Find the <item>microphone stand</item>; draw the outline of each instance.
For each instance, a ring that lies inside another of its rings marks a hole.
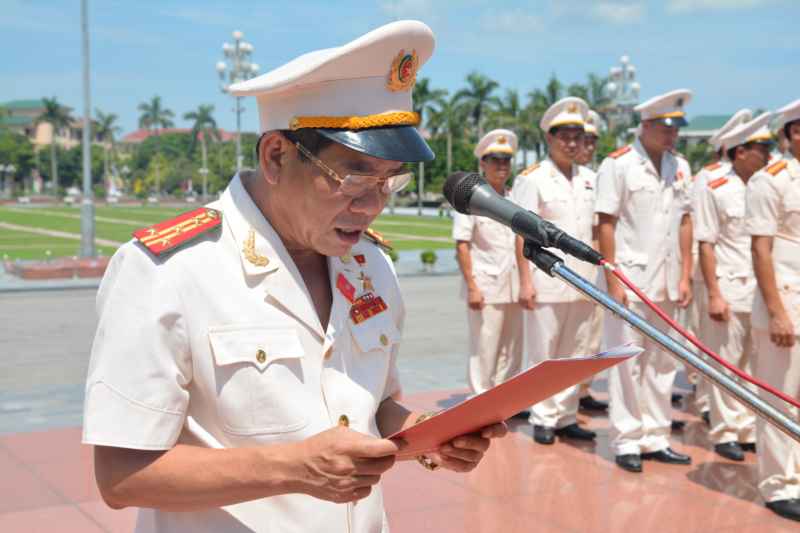
[[[563,260],[533,241],[525,238],[523,250],[523,255],[551,277],[557,277],[602,306],[657,343],[676,357],[702,374],[796,441],[800,443],[800,424],[782,411],[758,396],[684,346],[649,323],[644,318],[625,307],[565,265]]]

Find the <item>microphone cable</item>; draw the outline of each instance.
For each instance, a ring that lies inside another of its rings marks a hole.
[[[748,374],[725,360],[696,337],[686,330],[646,296],[618,267],[605,259],[601,259],[601,265],[612,273],[615,277],[627,287],[648,307],[673,329],[708,356],[741,379],[752,384],[797,408],[800,408],[800,401]]]

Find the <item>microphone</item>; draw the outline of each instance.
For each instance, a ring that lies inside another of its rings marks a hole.
[[[568,234],[550,222],[502,197],[477,173],[457,172],[448,177],[444,185],[444,194],[446,199],[459,213],[485,216],[509,227],[517,234],[541,247],[555,248],[584,261],[600,266],[603,256],[593,248]]]

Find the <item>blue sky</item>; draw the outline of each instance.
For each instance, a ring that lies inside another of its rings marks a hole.
[[[684,86],[695,92],[688,115],[730,113],[741,107],[774,109],[800,97],[800,38],[796,32],[800,3],[795,0],[611,0],[509,1],[468,0],[288,1],[127,0],[90,0],[92,71],[92,107],[119,114],[124,134],[137,128],[137,105],[156,94],[179,116],[203,103],[213,104],[219,126],[232,130],[235,123],[230,98],[221,94],[214,66],[221,58],[221,45],[238,28],[255,47],[254,59],[265,72],[309,50],[340,45],[384,23],[401,18],[416,18],[429,24],[437,36],[437,49],[420,74],[430,78],[433,86],[457,91],[469,71],[477,70],[522,93],[544,85],[552,72],[565,82],[583,81],[589,71],[604,75],[623,53],[629,54],[638,71],[643,99]],[[80,4],[79,0],[0,0],[0,47],[5,50],[0,75],[0,101],[54,96],[81,112]],[[255,131],[258,125],[252,102],[247,101],[243,129]],[[176,125],[188,125],[179,118]]]

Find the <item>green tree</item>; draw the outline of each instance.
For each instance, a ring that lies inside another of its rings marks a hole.
[[[26,136],[8,131],[0,132],[0,160],[5,164],[11,164],[15,169],[13,173],[4,173],[2,176],[6,182],[0,184],[4,186],[4,190],[8,190],[24,176],[29,176],[34,166],[34,151],[33,146]]]
[[[46,123],[50,124],[52,131],[52,135],[50,143],[50,156],[51,182],[53,190],[57,194],[59,185],[57,152],[56,147],[56,137],[61,130],[68,128],[73,121],[67,108],[60,105],[55,96],[52,98],[43,98],[44,110],[35,120],[35,124]]]
[[[198,136],[201,142],[202,168],[207,170],[203,175],[202,196],[205,200],[208,190],[207,181],[208,171],[208,157],[207,138],[212,138],[218,141],[220,137],[216,122],[212,115],[214,109],[214,105],[200,105],[197,110],[185,113],[183,119],[193,121],[192,131],[191,135],[192,141],[190,148],[190,153],[194,152]]]
[[[443,135],[446,141],[445,151],[446,151],[446,176],[452,174],[453,164],[453,140],[463,138],[465,131],[464,125],[468,114],[466,106],[459,104],[454,96],[449,98],[443,97],[437,102],[438,106],[429,116],[428,125],[434,137]]]
[[[111,113],[106,114],[99,109],[95,109],[96,119],[96,135],[103,141],[104,157],[103,174],[106,178],[109,173],[109,153],[114,151],[115,141],[114,136],[122,129],[115,123],[118,119],[118,115]]]
[[[455,94],[455,100],[459,103],[463,103],[468,106],[470,116],[476,129],[478,140],[484,135],[483,125],[484,117],[495,105],[497,101],[492,94],[500,87],[497,82],[477,72],[473,71],[468,75],[466,80],[468,87],[460,90]]]
[[[139,120],[139,127],[155,132],[156,138],[160,137],[160,129],[165,128],[170,128],[174,126],[172,119],[174,115],[173,111],[162,106],[161,100],[160,96],[154,95],[149,102],[143,102],[139,104],[138,109],[141,113]],[[160,195],[160,177],[158,173],[161,167],[160,165],[155,165],[156,176],[155,183],[155,194]],[[159,146],[157,138],[157,148]]]
[[[447,94],[447,90],[437,89],[431,89],[428,77],[417,80],[413,88],[412,94],[413,110],[420,115],[420,128],[425,124],[425,118],[435,111],[435,105]],[[418,214],[421,214],[422,204],[422,199],[424,191],[425,162],[420,162],[418,166],[417,184],[418,198]]]

